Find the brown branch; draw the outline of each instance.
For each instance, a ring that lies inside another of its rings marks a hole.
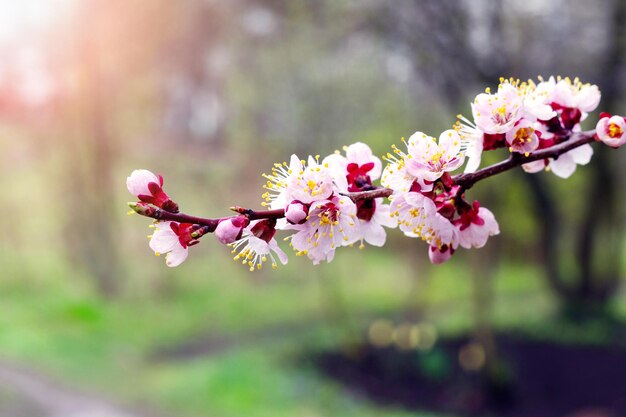
[[[348,197],[355,203],[359,201],[378,198],[388,197],[392,195],[393,191],[392,189],[381,187],[382,188],[377,188],[373,190],[364,191],[358,192],[351,192],[341,193],[341,195]]]
[[[462,174],[453,177],[454,183],[459,185],[465,189],[471,188],[475,183],[491,176],[496,175],[527,163],[550,158],[556,159],[561,155],[571,150],[594,141],[594,137],[595,131],[591,130],[572,134],[568,140],[552,147],[537,151],[528,156],[517,153],[512,153],[510,157],[506,160],[484,168],[472,173]]]
[[[216,219],[204,218],[181,213],[174,213],[156,207],[150,204],[138,202],[129,202],[128,204],[131,209],[138,214],[161,221],[173,221],[181,223],[187,223],[196,224],[204,226],[208,229],[208,232],[213,232],[221,219]]]
[[[214,232],[220,221],[235,216],[228,216],[220,218],[206,218],[194,216],[183,213],[173,213],[156,207],[150,204],[131,202],[127,204],[135,212],[143,216],[155,219],[161,221],[173,221],[181,223],[188,223],[200,225],[206,227],[206,232]],[[230,209],[247,217],[251,220],[270,219],[278,219],[284,217],[284,209],[257,211],[236,206]]]
[[[256,211],[251,209],[247,209],[239,206],[231,207],[231,210],[236,212],[247,216],[250,220],[271,219],[279,219],[285,217],[284,209],[279,209],[260,211]]]

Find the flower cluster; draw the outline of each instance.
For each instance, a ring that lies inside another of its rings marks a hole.
[[[133,211],[146,216],[156,218],[155,224],[150,226],[155,229],[153,234],[148,236],[150,240],[149,246],[157,256],[165,253],[166,265],[172,268],[179,265],[188,257],[188,248],[199,243],[199,239],[206,233],[213,232],[220,243],[233,246],[234,252],[239,251],[235,258],[248,265],[251,270],[260,269],[262,265],[270,257],[273,267],[277,266],[273,252],[284,265],[288,262],[284,253],[278,246],[274,238],[276,221],[269,219],[251,222],[248,216],[240,215],[211,220],[206,218],[202,225],[195,222],[201,219],[185,215],[178,215],[178,205],[172,201],[162,189],[163,183],[162,177],[145,170],[134,170],[127,179],[127,187],[130,193],[139,197],[140,202],[129,204]],[[171,221],[164,218],[180,218],[186,221]],[[145,194],[145,190],[150,190],[150,194]],[[157,178],[158,184],[154,182]]]
[[[400,229],[407,237],[419,237],[430,245],[429,254],[431,262],[438,264],[447,261],[459,246],[467,248],[484,246],[489,236],[499,234],[499,228],[492,213],[475,202],[471,205],[465,201],[463,188],[455,184],[449,172],[456,170],[463,164],[465,155],[461,145],[461,138],[455,130],[448,130],[441,134],[438,142],[433,138],[421,132],[414,133],[406,142],[407,152],[394,147],[395,156],[388,156],[390,162],[385,169],[382,184],[395,191],[391,196],[391,215],[397,220]]]
[[[271,208],[285,208],[285,221],[278,224],[278,228],[295,232],[288,238],[291,245],[298,255],[305,255],[315,264],[325,261],[331,261],[338,247],[353,245],[358,241],[363,248],[364,242],[381,247],[386,241],[386,233],[382,226],[393,228],[394,224],[389,214],[389,206],[383,203],[382,198],[363,200],[355,202],[347,196],[348,193],[375,190],[373,182],[381,176],[382,164],[379,158],[374,156],[370,148],[362,143],[356,143],[345,148],[345,157],[338,151],[319,162],[319,158],[309,158],[308,163],[301,161],[294,155],[289,165],[285,163],[274,167],[271,175],[264,175],[268,180],[266,187],[268,191],[263,195]]]
[[[536,151],[549,148],[565,141],[575,132],[581,132],[580,122],[586,119],[589,112],[594,111],[600,101],[600,92],[597,86],[582,83],[577,79],[551,77],[547,80],[540,78],[538,84],[531,80],[524,82],[512,79],[502,79],[497,91],[492,93],[490,89],[476,97],[472,105],[473,122],[462,116],[455,127],[462,139],[470,160],[466,168],[466,172],[474,172],[480,164],[481,151],[507,147],[512,152],[522,154],[527,157]],[[552,158],[542,159],[524,164],[523,169],[528,172],[533,173],[546,169],[563,179],[571,176],[578,165],[586,165],[590,160],[594,150],[588,145],[584,145],[562,155],[558,159]]]
[[[357,142],[322,159],[318,156],[302,160],[293,154],[289,162],[274,165],[269,174],[262,174],[266,180],[261,212],[234,206],[235,215],[210,220],[179,213],[179,206],[163,191],[163,178],[145,170],[134,170],[127,179],[127,189],[140,201],[129,203],[134,212],[155,219],[154,232],[150,237],[150,247],[157,255],[165,253],[167,266],[177,266],[187,258],[188,248],[198,243],[203,234],[214,233],[218,242],[231,246],[235,258],[254,272],[268,262],[274,268],[287,262],[287,256],[279,246],[275,237],[280,230],[298,256],[306,256],[315,264],[333,259],[338,248],[348,246],[384,246],[386,239],[386,229],[398,227],[405,236],[420,238],[428,244],[430,261],[437,264],[447,261],[460,246],[467,249],[484,247],[490,237],[499,234],[499,226],[493,213],[476,201],[466,200],[466,192],[476,182],[518,166],[531,173],[547,169],[563,179],[572,175],[577,166],[588,163],[593,153],[590,143],[596,140],[616,149],[626,143],[626,121],[625,117],[602,113],[594,131],[582,131],[581,123],[599,104],[600,92],[597,86],[583,83],[576,79],[550,77],[537,82],[501,79],[497,89],[478,94],[471,104],[472,120],[461,115],[453,129],[444,131],[437,139],[422,132],[412,134],[402,148],[392,145],[392,151],[384,156],[386,167],[365,143]],[[482,152],[505,148],[512,154],[506,161],[479,170]],[[464,173],[452,176],[465,165]]]

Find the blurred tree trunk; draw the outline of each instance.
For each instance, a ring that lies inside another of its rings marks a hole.
[[[95,278],[98,291],[105,296],[114,296],[118,291],[117,279],[120,269],[119,256],[115,243],[114,215],[116,211],[112,180],[114,143],[110,129],[112,107],[111,95],[115,90],[103,64],[103,51],[104,21],[106,0],[91,0],[84,3],[70,35],[73,42],[73,63],[69,65],[75,73],[75,85],[70,100],[72,124],[75,128],[70,149],[68,149],[66,171],[68,188],[66,201],[69,214],[66,237],[70,256]]]
[[[541,250],[548,280],[550,287],[562,302],[566,317],[576,320],[581,318],[606,314],[611,300],[615,295],[620,282],[620,276],[623,223],[620,218],[617,195],[619,183],[614,175],[616,168],[608,146],[596,146],[594,150],[594,156],[587,169],[591,178],[584,193],[586,206],[582,210],[584,214],[576,235],[575,256],[571,259],[576,265],[576,276],[571,277],[560,268],[568,257],[566,252],[559,249],[559,237],[562,231],[558,216],[556,199],[543,178],[535,176],[524,176],[533,193],[537,216],[541,219]],[[600,86],[603,93],[601,110],[611,112],[615,110],[621,85],[620,71],[622,64],[621,57],[625,49],[626,28],[623,23],[626,18],[626,4],[622,1],[614,1],[614,11],[608,15],[613,19],[609,23],[611,30],[608,37],[610,41],[606,47],[606,63],[601,67]]]
[[[618,183],[614,177],[615,168],[608,147],[595,146],[595,155],[590,166],[585,168],[590,179],[586,191],[580,195],[586,195],[583,219],[579,225],[566,224],[578,228],[573,245],[569,251],[562,251],[559,244],[563,239],[559,212],[565,209],[557,204],[557,193],[549,187],[542,175],[523,175],[530,189],[540,226],[539,246],[549,286],[562,302],[567,311],[581,310],[583,314],[604,311],[615,294],[619,284],[622,223],[619,219],[617,193]],[[470,43],[469,12],[457,1],[411,0],[395,3],[386,10],[383,18],[374,19],[376,29],[396,43],[406,45],[412,56],[417,73],[437,89],[450,109],[457,108],[459,101],[473,84],[492,84],[498,75],[512,73],[512,57],[515,51],[507,51],[504,42],[502,1],[487,2],[485,19],[491,43],[489,50],[481,52],[484,56],[478,58]],[[607,23],[611,29],[605,49],[606,63],[597,69],[602,71],[598,76],[600,87],[603,92],[602,110],[613,111],[620,90],[620,75],[625,37],[626,1],[612,1],[613,10]],[[568,275],[561,267],[570,257],[576,265],[576,276]]]
[[[226,146],[227,122],[227,104],[226,86],[228,75],[228,57],[224,45],[229,35],[227,22],[233,19],[229,14],[234,6],[226,2],[214,1],[186,1],[181,3],[179,19],[183,28],[165,47],[161,59],[169,78],[165,92],[167,96],[165,126],[171,136],[189,143],[199,144],[213,154],[219,154]]]
[[[597,148],[591,164],[593,170],[594,178],[587,193],[590,197],[587,201],[586,215],[581,227],[579,247],[579,255],[581,270],[581,284],[578,292],[582,302],[590,301],[594,303],[606,304],[615,293],[619,284],[620,277],[622,237],[620,231],[623,225],[619,218],[618,201],[618,182],[615,176],[616,168],[610,155],[611,149],[603,145]],[[612,19],[606,56],[607,60],[600,78],[600,85],[602,92],[602,111],[613,112],[617,110],[618,95],[622,88],[620,74],[623,54],[626,43],[626,2],[618,0],[614,2],[614,11],[609,14]],[[599,263],[597,258],[603,254],[602,259]]]

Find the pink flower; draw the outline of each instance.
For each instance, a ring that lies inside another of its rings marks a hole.
[[[363,208],[357,208],[357,216],[358,224],[354,236],[354,241],[361,241],[361,245],[360,248],[363,248],[363,241],[364,241],[373,246],[381,247],[385,244],[386,238],[386,232],[383,227],[394,228],[397,226],[397,221],[391,217],[390,206],[383,203],[383,199],[368,200],[375,208],[371,217],[367,220],[359,218],[359,211]]]
[[[347,188],[356,187],[361,187],[365,184],[370,184],[381,176],[382,168],[381,160],[373,154],[369,146],[361,142],[357,142],[344,148],[346,155],[345,157],[337,151],[333,154],[326,157],[323,161],[324,164],[328,164],[338,187],[342,189],[342,185],[347,184]]]
[[[626,144],[626,119],[620,116],[612,116],[607,113],[603,113],[599,116],[601,117],[596,126],[596,135],[598,139],[607,145],[616,148]]]
[[[549,83],[555,85],[548,100],[565,108],[578,108],[584,115],[581,120],[585,120],[586,114],[596,109],[601,99],[601,93],[596,85],[584,84],[577,79],[571,80],[568,77],[560,79],[554,84],[554,77],[550,77]]]
[[[272,174],[262,174],[268,180],[265,187],[268,191],[262,195],[266,201],[262,205],[269,205],[272,209],[283,208],[291,201],[297,200],[305,204],[309,204],[315,201],[326,199],[333,193],[333,179],[331,173],[327,164],[319,164],[317,158],[309,157],[308,162],[299,160],[296,155],[292,155],[289,166],[285,161],[283,164],[275,164],[272,170]]]
[[[340,192],[356,192],[374,189],[373,181],[381,177],[382,164],[379,158],[374,156],[370,148],[365,144],[358,142],[343,148],[347,152],[345,157],[337,151],[323,160],[323,164],[328,164],[335,180],[335,184]],[[390,216],[389,206],[383,204],[383,198],[373,200],[364,200],[356,202],[356,231],[353,237],[354,241],[361,241],[360,247],[364,248],[363,241],[376,246],[382,246],[386,239],[386,233],[383,227],[395,227],[396,223]]]
[[[162,176],[158,176],[147,170],[141,169],[139,170],[134,170],[127,179],[127,187],[129,192],[143,202],[152,204],[164,210],[176,213],[178,211],[178,207],[162,189],[163,184],[163,180]]]
[[[426,225],[426,218],[429,213],[435,211],[436,213],[436,208],[434,202],[422,194],[417,192],[400,193],[394,197],[390,206],[391,216],[395,217],[401,231],[408,237],[421,237]]]
[[[388,162],[383,171],[381,179],[381,185],[391,189],[396,193],[405,193],[409,191],[416,178],[409,174],[406,168],[405,160],[406,154],[393,145],[393,150],[396,155],[388,153],[384,159]]]
[[[546,124],[551,124],[550,129],[542,129],[542,139],[551,139],[555,132],[559,135],[559,130],[563,129],[566,131],[578,131],[580,127],[579,123],[587,118],[588,113],[594,110],[600,102],[601,94],[597,86],[589,84],[583,84],[579,79],[559,78],[551,77],[547,80],[541,79],[541,82],[535,86],[535,91],[534,95],[543,99],[543,104],[548,104],[553,110],[558,119],[552,120],[547,118],[547,114],[538,118]]]
[[[454,221],[459,231],[459,245],[468,249],[473,247],[480,248],[484,246],[490,236],[499,234],[499,227],[492,212],[485,208],[479,206],[478,201],[475,201],[472,206],[460,210],[460,218]]]
[[[458,232],[454,225],[445,217],[439,213],[435,203],[429,198],[420,193],[414,192],[409,192],[395,197],[391,204],[392,216],[397,218],[400,230],[408,237],[418,237],[433,246],[440,247],[448,245],[454,248],[458,247]]]
[[[526,85],[524,99],[524,117],[533,121],[538,120],[543,121],[547,121],[558,115],[557,114],[550,104],[549,100],[553,87],[545,82],[541,82],[537,85],[533,81],[529,81],[529,84]]]
[[[405,163],[409,174],[415,177],[422,186],[426,181],[433,182],[440,178],[444,173],[454,171],[462,165],[464,160],[464,155],[461,151],[461,140],[457,132],[453,130],[447,130],[442,133],[439,138],[439,144],[433,138],[421,132],[417,132],[410,137],[408,143],[408,152],[405,159]],[[427,186],[422,188],[427,190]]]
[[[486,93],[482,93],[477,96],[471,106],[476,125],[482,132],[490,134],[496,134],[505,133],[512,129],[515,124],[524,116],[523,98],[521,93],[516,86],[507,82],[501,84],[495,94],[491,94],[488,89]]]
[[[278,267],[277,258],[284,266],[288,261],[286,254],[280,248],[274,238],[276,231],[275,227],[276,223],[274,220],[266,219],[265,220],[253,221],[243,232],[242,237],[229,245],[233,247],[233,253],[236,253],[234,260],[241,260],[241,262],[249,267],[250,271],[257,269],[261,269],[263,264],[269,260],[273,269]]]
[[[535,173],[545,169],[551,171],[560,178],[567,178],[575,172],[577,165],[585,165],[589,163],[593,154],[593,149],[589,144],[585,144],[566,153],[561,155],[556,159],[551,158],[523,164],[522,167],[526,172]]]
[[[241,215],[223,219],[219,222],[214,232],[219,242],[223,244],[230,244],[241,238],[244,228],[249,225],[250,222],[247,216]]]
[[[524,154],[527,156],[538,148],[539,144],[539,140],[535,132],[533,125],[533,123],[526,119],[521,119],[514,127],[505,134],[506,141],[509,146],[509,151]]]
[[[440,264],[445,262],[451,258],[458,246],[459,241],[457,228],[446,218],[436,212],[435,214],[428,217],[429,222],[429,231],[426,240],[429,244],[429,258],[433,264]]]
[[[180,265],[188,256],[188,247],[200,242],[196,239],[200,235],[192,236],[197,229],[198,231],[198,226],[187,223],[180,223],[168,221],[155,223],[156,230],[151,237],[149,245],[156,255],[166,254],[166,266],[173,267]]]
[[[333,192],[333,179],[327,166],[318,163],[318,159],[309,156],[307,163],[303,170],[295,176],[293,181],[288,188],[288,195],[291,200],[297,200],[307,204],[328,198]]]
[[[261,204],[267,206],[273,209],[284,208],[289,202],[288,189],[295,180],[296,176],[303,172],[303,167],[304,161],[301,161],[296,155],[292,155],[288,165],[285,161],[281,164],[276,163],[272,168],[271,174],[267,174],[263,173],[262,176],[268,180],[264,187],[267,191],[261,196],[266,201]]]
[[[440,249],[445,251],[446,246],[454,250],[458,247],[459,241],[458,230],[448,219],[440,214],[435,212],[436,213],[429,213],[427,220],[427,232],[424,236],[427,243]]]
[[[315,202],[311,205],[307,221],[300,225],[289,225],[285,228],[296,230],[295,234],[290,237],[292,246],[298,255],[306,255],[315,265],[325,260],[329,262],[333,259],[336,248],[353,243],[357,240],[356,205],[349,198],[342,196],[335,196],[329,199]]]

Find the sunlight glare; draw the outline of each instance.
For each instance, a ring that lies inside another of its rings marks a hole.
[[[6,44],[19,42],[24,37],[32,33],[39,33],[51,28],[68,9],[71,4],[75,0],[0,0],[0,43]]]

